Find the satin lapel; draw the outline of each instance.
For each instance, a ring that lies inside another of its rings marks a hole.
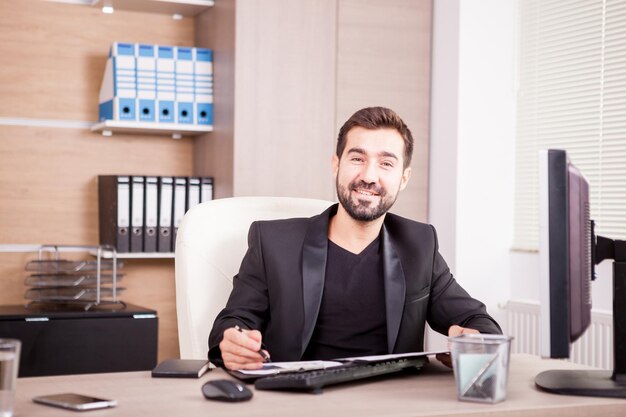
[[[405,278],[399,256],[392,242],[386,227],[383,225],[382,242],[382,253],[383,259],[386,311],[388,350],[392,354],[396,342],[401,322],[403,311],[405,298],[406,288]]]
[[[322,299],[327,258],[328,240],[328,230],[329,216],[337,210],[337,205],[333,205],[327,210],[312,220],[307,230],[303,245],[302,264],[303,290],[304,324],[302,335],[301,355],[303,354],[309,342],[315,327]]]

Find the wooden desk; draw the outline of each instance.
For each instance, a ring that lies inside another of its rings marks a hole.
[[[528,355],[512,355],[507,401],[495,405],[461,402],[457,401],[452,371],[435,364],[428,365],[420,375],[405,375],[394,378],[326,388],[321,395],[301,393],[254,390],[254,397],[247,403],[222,403],[205,400],[200,391],[202,384],[211,379],[231,378],[221,370],[214,370],[198,380],[192,379],[151,378],[149,372],[140,372],[23,378],[18,379],[14,417],[61,416],[69,417],[78,415],[71,411],[34,404],[31,400],[32,396],[65,392],[75,392],[115,399],[120,403],[116,408],[88,412],[89,417],[116,416],[152,417],[159,416],[243,416],[266,417],[287,416],[291,417],[372,416],[398,417],[409,416],[458,416],[462,415],[483,416],[626,416],[626,400],[599,398],[562,396],[540,392],[534,386],[534,377],[540,370],[563,368],[585,368],[562,361],[544,360]]]

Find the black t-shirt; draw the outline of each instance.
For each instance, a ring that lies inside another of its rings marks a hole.
[[[379,237],[359,254],[354,254],[342,248],[329,240],[327,261],[323,295],[317,322],[311,339],[303,356],[303,360],[327,360],[343,357],[388,354],[387,340],[385,298],[382,259],[381,259]]]

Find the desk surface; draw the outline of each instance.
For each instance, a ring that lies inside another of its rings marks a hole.
[[[429,364],[420,375],[404,375],[394,378],[326,388],[322,394],[269,391],[255,391],[252,400],[244,403],[222,403],[205,400],[200,391],[202,384],[211,379],[232,378],[220,370],[213,370],[200,379],[151,378],[150,372],[139,372],[22,378],[18,379],[14,417],[59,416],[77,416],[75,412],[34,404],[31,399],[35,396],[64,392],[74,392],[116,399],[119,403],[116,408],[88,412],[88,417],[119,416],[204,416],[295,416],[299,417],[368,416],[402,417],[407,416],[457,416],[462,415],[489,416],[626,416],[626,400],[554,395],[538,391],[534,386],[534,376],[544,369],[585,368],[562,361],[545,360],[529,355],[512,355],[507,400],[496,405],[461,402],[457,400],[452,372],[438,364]]]

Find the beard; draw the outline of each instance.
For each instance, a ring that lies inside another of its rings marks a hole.
[[[389,195],[384,188],[371,184],[365,183],[363,180],[353,181],[346,187],[339,184],[338,179],[336,185],[339,202],[349,215],[355,220],[363,222],[369,222],[377,219],[386,213],[393,205],[397,198],[398,194],[393,195]],[[375,193],[379,195],[380,199],[378,205],[373,205],[372,201],[359,199],[355,202],[350,195],[355,189],[364,189]]]

